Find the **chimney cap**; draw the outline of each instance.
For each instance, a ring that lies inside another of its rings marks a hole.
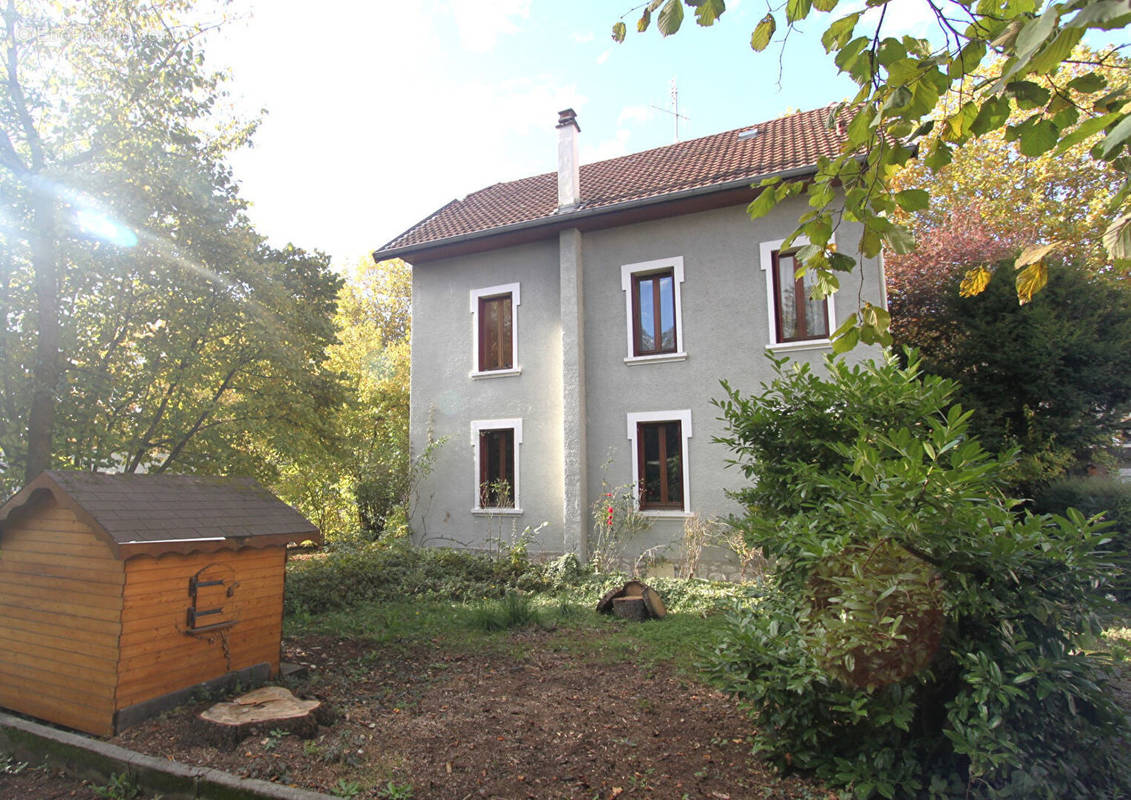
[[[570,107],[559,112],[559,119],[556,127],[561,128],[571,125],[581,131],[576,119],[576,112]]]

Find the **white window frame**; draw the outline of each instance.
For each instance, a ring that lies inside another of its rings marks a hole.
[[[777,341],[776,306],[774,292],[773,265],[773,253],[782,249],[784,239],[760,242],[760,265],[764,275],[766,290],[768,333],[766,349],[777,351],[798,351],[831,347],[831,341],[828,337],[792,342],[781,342]],[[834,294],[825,298],[830,333],[837,329]],[[789,248],[791,250],[809,245],[810,241],[806,236],[802,235],[796,238]],[[835,237],[830,239],[830,244],[835,246]]]
[[[688,441],[693,435],[690,409],[641,412],[628,412],[627,417],[627,434],[630,444],[634,503],[639,511],[639,489],[641,477],[639,474],[638,423],[679,421],[681,425],[681,448],[684,509],[680,510],[648,509],[640,510],[641,514],[651,517],[662,517],[685,518],[693,515],[691,508],[690,470]]]
[[[472,320],[472,368],[469,376],[474,379],[485,379],[520,375],[522,371],[519,359],[518,343],[520,292],[520,285],[518,282],[470,290],[470,309]],[[478,321],[478,312],[481,298],[503,295],[510,293],[512,304],[512,369],[479,371],[479,339],[480,329]]]
[[[684,260],[682,255],[668,258],[621,265],[621,283],[625,298],[627,355],[623,362],[630,365],[679,361],[687,359],[682,320],[681,286],[684,280]],[[677,351],[673,353],[665,353],[641,356],[635,355],[633,304],[632,287],[633,276],[640,273],[654,272],[669,268],[673,270],[673,286]]]
[[[523,434],[523,418],[503,418],[501,419],[473,420],[470,424],[473,475],[472,480],[474,502],[471,510],[472,514],[489,515],[519,515],[523,513],[520,501],[521,468],[520,457]],[[482,431],[509,429],[513,429],[514,447],[514,507],[509,508],[487,507],[481,506],[480,481],[480,435]]]

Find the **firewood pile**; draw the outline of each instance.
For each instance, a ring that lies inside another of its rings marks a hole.
[[[611,614],[619,618],[635,621],[643,621],[649,619],[663,619],[666,615],[666,610],[659,594],[652,588],[637,580],[630,580],[620,587],[611,589],[601,598],[596,608],[598,613]]]

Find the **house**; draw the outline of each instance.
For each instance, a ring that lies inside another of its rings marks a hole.
[[[47,470],[0,507],[0,706],[104,737],[191,697],[193,689],[220,681],[265,679],[279,673],[285,552],[287,543],[321,539],[317,528],[252,480],[180,475],[105,474]]]
[[[410,436],[414,453],[443,438],[421,487],[411,523],[420,542],[484,547],[500,531],[547,523],[534,547],[587,556],[591,504],[610,486],[637,486],[640,509],[655,523],[635,549],[678,540],[687,517],[724,515],[739,509],[725,492],[742,484],[741,474],[724,468],[728,453],[711,439],[723,429],[710,400],[721,395],[720,379],[752,392],[772,373],[767,353],[818,362],[830,351],[829,332],[861,302],[884,303],[882,266],[878,259],[860,259],[856,272],[841,281],[846,290],[826,300],[812,300],[783,241],[807,207],[804,195],[782,204],[767,216],[752,222],[744,209],[757,192],[750,185],[772,175],[800,181],[815,173],[818,157],[838,153],[845,133],[828,123],[829,109],[819,109],[593,164],[578,165],[579,126],[573,110],[562,111],[558,123],[558,171],[491,186],[446,205],[375,252],[376,260],[399,257],[414,265]],[[835,244],[843,251],[855,250],[862,228],[845,220],[836,231]],[[875,355],[861,347],[852,358]]]

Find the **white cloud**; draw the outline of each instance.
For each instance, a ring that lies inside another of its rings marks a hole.
[[[620,126],[627,122],[642,123],[651,120],[655,115],[655,109],[649,106],[639,105],[630,105],[622,108],[617,119],[617,125]]]
[[[594,41],[594,35],[592,31],[586,31],[582,32],[576,32],[570,35],[572,39],[575,43],[582,44],[586,44]]]
[[[632,133],[626,128],[618,128],[614,136],[597,142],[592,145],[587,145],[583,137],[581,149],[581,163],[591,163],[625,155],[630,152],[629,141]]]
[[[503,36],[520,32],[520,22],[529,18],[530,0],[493,0],[487,4],[479,0],[450,0],[450,10],[457,27],[462,47],[470,52],[485,53],[493,50],[498,39]]]
[[[607,61],[611,54],[613,48],[609,48],[605,50],[597,57],[596,62],[598,64],[603,64]]]
[[[905,35],[924,36],[936,30],[936,17],[927,3],[889,3],[884,6],[869,7],[859,0],[854,1],[837,8],[837,15],[860,11],[864,12],[858,31],[873,30],[880,11],[884,10],[883,36],[898,36]]]

